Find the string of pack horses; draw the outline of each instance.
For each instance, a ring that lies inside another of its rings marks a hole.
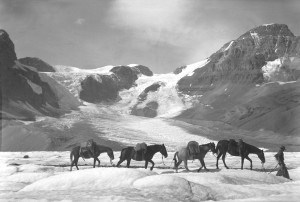
[[[183,147],[176,151],[173,158],[174,164],[174,168],[178,173],[178,168],[183,161],[186,170],[190,171],[188,167],[188,160],[194,160],[199,159],[201,166],[197,171],[199,172],[203,167],[205,171],[209,171],[206,167],[204,160],[206,155],[210,150],[216,157],[216,168],[219,169],[218,163],[221,156],[224,166],[228,169],[230,168],[226,165],[225,158],[227,153],[233,156],[241,157],[241,170],[244,166],[244,160],[247,159],[250,163],[250,168],[252,171],[252,161],[249,157],[249,154],[256,154],[260,160],[263,168],[264,169],[265,158],[264,151],[256,147],[245,142],[241,139],[237,140],[232,139],[228,140],[220,140],[216,147],[214,142],[199,145],[199,143],[195,141],[188,142],[187,146]],[[127,163],[127,168],[129,168],[131,160],[140,161],[145,161],[145,168],[146,170],[150,161],[152,165],[149,170],[153,170],[155,164],[152,159],[156,153],[160,152],[163,160],[163,157],[167,158],[168,154],[164,144],[147,145],[146,143],[138,143],[135,147],[131,146],[121,149],[120,159],[116,166],[119,167],[126,159]],[[71,163],[70,172],[74,164],[78,171],[78,162],[79,158],[88,159],[93,158],[94,160],[93,167],[95,168],[97,161],[99,168],[100,164],[99,155],[102,153],[107,153],[111,164],[113,166],[112,160],[114,160],[114,154],[112,149],[106,146],[97,144],[92,138],[89,141],[83,142],[78,146],[74,147],[71,151],[70,156]],[[290,179],[287,169],[284,162],[284,153],[285,147],[281,145],[279,152],[274,156],[278,163],[275,168],[271,170],[272,173],[279,165],[279,169],[276,175]]]

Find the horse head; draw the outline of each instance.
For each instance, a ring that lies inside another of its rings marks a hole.
[[[214,142],[210,142],[209,145],[210,149],[212,152],[213,153],[218,153],[216,151],[216,147]]]
[[[166,158],[168,157],[167,151],[166,148],[164,144],[161,145],[160,153]]]
[[[257,154],[263,165],[265,162],[265,156],[263,150],[259,150],[261,151]]]
[[[107,152],[108,157],[109,155],[111,165],[113,165],[112,159],[113,161],[114,159],[114,154],[112,149],[108,147]]]
[[[107,154],[111,160],[114,160],[114,154],[112,149],[110,147],[107,151]]]

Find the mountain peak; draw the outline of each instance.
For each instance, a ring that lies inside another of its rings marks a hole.
[[[270,24],[265,24],[254,28],[246,32],[246,33],[239,37],[239,39],[241,39],[245,37],[250,37],[254,35],[259,36],[284,36],[295,37],[286,24],[279,24],[274,23]]]

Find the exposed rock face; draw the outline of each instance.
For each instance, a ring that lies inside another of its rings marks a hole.
[[[131,114],[133,115],[146,117],[153,118],[157,116],[158,103],[154,101],[147,103],[145,107],[141,108],[134,107],[132,110]]]
[[[186,66],[181,66],[177,68],[172,72],[175,74],[180,74],[183,70],[184,68],[185,70]]]
[[[32,57],[27,57],[23,58],[17,60],[22,64],[33,67],[38,71],[41,72],[55,72],[55,71],[54,67],[53,67],[42,60],[38,58]]]
[[[118,80],[118,84],[117,84],[119,89],[128,89],[132,87],[135,82],[138,78],[136,72],[131,68],[127,66],[115,66],[117,67],[113,67],[110,71],[114,73],[117,76]]]
[[[15,60],[16,60],[16,54],[14,49],[14,45],[12,41],[10,40],[9,36],[4,30],[0,30],[0,65],[1,71],[2,71],[7,68],[12,66],[13,65]]]
[[[297,88],[299,84],[300,70],[300,46],[299,37],[295,37],[286,25],[276,24],[270,24],[257,27],[247,32],[235,40],[228,42],[218,51],[210,56],[209,61],[204,67],[195,70],[193,75],[183,77],[177,84],[178,90],[182,93],[188,95],[201,95],[201,98],[197,98],[198,104],[182,113],[178,118],[185,120],[206,120],[221,121],[248,130],[266,130],[293,135],[300,132],[300,127],[294,122],[299,119],[299,115],[291,111],[299,112],[300,92]],[[268,82],[279,82],[279,83],[264,84]],[[281,82],[289,82],[296,81],[286,84]]]
[[[152,101],[146,102],[149,92],[156,92],[162,85],[166,85],[162,82],[156,82],[146,88],[145,89],[139,96],[138,98],[138,102],[131,110],[131,114],[134,115],[148,117],[152,118],[157,116],[157,110],[159,106],[159,105],[156,101]]]
[[[136,71],[136,74],[142,74],[148,76],[153,76],[153,72],[147,67],[142,65],[138,65],[131,68],[135,71]]]
[[[267,64],[268,61],[272,61],[281,57],[299,57],[300,52],[299,49],[299,38],[294,36],[286,25],[272,24],[270,25],[257,27],[245,33],[237,39],[227,43],[217,52],[210,56],[208,64],[201,68],[195,70],[193,75],[184,77],[178,82],[178,90],[186,94],[202,94],[207,90],[211,90],[210,85],[226,81],[238,84],[259,84],[264,82],[262,67]]]
[[[34,120],[36,114],[41,115],[58,116],[66,112],[67,108],[60,108],[60,98],[48,83],[42,80],[38,72],[33,68],[29,66],[25,66],[16,61],[16,55],[14,49],[14,45],[5,31],[1,30],[0,33],[0,45],[1,91],[2,98],[1,103],[2,107],[1,112],[2,119],[27,119]],[[75,105],[69,106],[71,108],[75,108],[79,105],[75,102]],[[59,85],[54,81],[55,84]]]
[[[79,96],[82,100],[93,103],[96,103],[104,101],[112,101],[117,99],[118,97],[119,88],[116,76],[112,75],[102,75],[99,74],[95,75],[90,75],[85,78],[81,83],[82,90],[80,92]]]

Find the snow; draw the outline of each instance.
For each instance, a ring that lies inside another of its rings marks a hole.
[[[111,72],[108,72],[115,66],[110,65],[93,69],[81,69],[76,67],[60,65],[55,65],[54,68],[56,71],[57,72],[74,73],[91,74],[91,73],[106,74],[111,74]]]
[[[138,66],[138,64],[130,64],[126,66],[133,67]]]
[[[298,201],[300,194],[300,171],[299,152],[285,152],[285,159],[292,181],[284,178],[275,176],[276,172],[271,170],[276,166],[273,152],[265,152],[266,160],[266,171],[260,169],[260,160],[255,156],[250,156],[253,161],[254,170],[248,170],[249,162],[245,160],[245,170],[239,170],[240,158],[227,155],[226,161],[230,169],[225,169],[219,161],[220,170],[215,169],[215,157],[209,152],[204,160],[209,171],[195,172],[199,167],[199,161],[188,161],[191,172],[187,172],[181,165],[177,174],[173,168],[172,158],[175,152],[169,152],[169,157],[164,160],[165,164],[162,163],[160,155],[155,155],[153,159],[155,166],[153,171],[143,169],[144,162],[131,161],[132,168],[124,168],[126,163],[121,164],[121,168],[110,167],[109,159],[106,154],[99,155],[102,167],[92,168],[92,160],[79,160],[79,171],[69,171],[69,152],[1,152],[0,157],[0,201],[106,201],[212,201],[283,201]],[[30,155],[28,159],[21,158],[26,154]],[[115,152],[115,156],[119,156],[121,152]]]
[[[28,79],[26,79],[28,84],[30,85],[33,91],[37,94],[42,94],[43,91],[41,87],[38,85],[32,82]]]
[[[77,108],[80,104],[80,103],[68,90],[46,74],[44,73],[39,73],[40,77],[42,81],[48,83],[50,87],[55,94],[57,99],[58,99],[58,102],[60,109],[65,110],[72,110]]]
[[[154,101],[158,103],[159,105],[157,112],[158,112],[158,117],[173,117],[179,114],[183,110],[188,108],[191,106],[191,102],[189,102],[189,98],[184,101],[183,102],[182,97],[179,97],[176,87],[177,83],[182,77],[187,76],[192,76],[195,70],[204,66],[208,63],[208,59],[189,65],[180,73],[176,75],[172,73],[162,74],[155,74],[151,77],[145,76],[140,76],[136,82],[137,86],[123,91],[119,93],[122,99],[117,105],[118,109],[123,109],[122,113],[129,113],[131,108],[137,103],[137,97],[142,93],[144,89],[156,82],[162,82],[166,85],[161,86],[158,91],[149,93],[146,100],[137,107],[139,108],[143,107],[148,103]]]
[[[272,23],[268,24],[263,24],[263,26],[270,26],[275,24],[276,23]]]
[[[229,45],[228,45],[224,51],[226,51],[230,49],[230,48],[234,43],[234,41],[231,41]]]

